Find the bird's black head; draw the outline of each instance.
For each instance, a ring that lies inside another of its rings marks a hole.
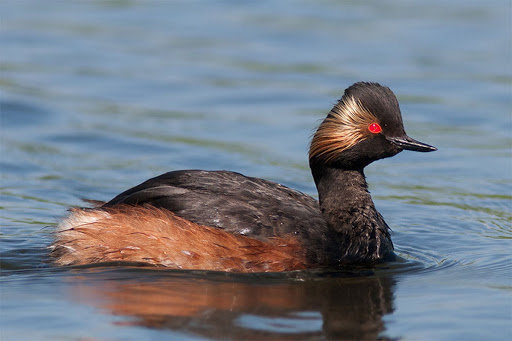
[[[389,88],[376,83],[358,82],[346,89],[344,95],[328,114],[315,133],[312,140],[309,153],[310,164],[312,168],[321,167],[333,167],[345,169],[362,169],[373,161],[395,155],[405,149],[423,152],[436,151],[435,147],[419,142],[409,137],[405,132],[398,102],[395,95]]]

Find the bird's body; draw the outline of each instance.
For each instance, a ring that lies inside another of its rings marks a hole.
[[[100,207],[89,209],[72,209],[71,215],[59,224],[58,239],[53,246],[55,262],[60,265],[72,265],[111,261],[133,261],[183,269],[201,269],[244,272],[281,271],[327,266],[334,267],[346,264],[369,264],[393,257],[393,248],[387,224],[376,209],[368,191],[363,168],[374,160],[395,155],[403,149],[432,152],[435,148],[413,140],[405,134],[397,101],[391,90],[375,83],[356,83],[345,91],[345,95],[331,111],[315,133],[310,150],[310,166],[319,194],[319,200],[274,182],[225,171],[186,170],[170,172],[151,179],[120,194]]]
[[[113,207],[119,204],[138,205],[149,205],[168,210],[183,218],[202,225],[219,228],[231,233],[249,236],[261,240],[271,237],[289,235],[295,235],[309,228],[324,228],[326,224],[321,214],[317,200],[305,194],[293,190],[278,183],[258,178],[245,176],[239,173],[227,171],[181,170],[167,173],[148,180],[141,184],[120,194],[105,204],[104,207]]]

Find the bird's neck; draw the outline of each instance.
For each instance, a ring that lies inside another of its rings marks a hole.
[[[346,170],[335,168],[324,168],[321,174],[316,174],[315,181],[318,190],[320,206],[325,219],[333,228],[340,224],[340,218],[350,218],[354,214],[348,214],[351,210],[361,207],[365,207],[372,211],[376,211],[375,207],[368,189],[367,183],[364,175],[363,170]]]
[[[326,234],[321,241],[325,253],[329,258],[328,262],[334,265],[352,262],[373,263],[389,256],[393,248],[387,225],[376,209],[368,189],[363,169],[355,170],[350,170],[335,168],[323,167],[319,170],[312,167],[314,179],[318,190],[320,208],[328,226]]]

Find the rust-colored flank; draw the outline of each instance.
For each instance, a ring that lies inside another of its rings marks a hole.
[[[307,266],[304,253],[297,241],[292,238],[273,238],[265,242],[240,235],[235,235],[216,228],[199,225],[178,217],[168,210],[149,206],[138,206],[118,205],[117,207],[98,210],[82,209],[77,208],[71,209],[71,215],[60,222],[58,232],[58,242],[53,246],[56,265],[79,265],[104,262],[138,262],[178,269],[196,269],[241,272],[274,272],[303,269]]]

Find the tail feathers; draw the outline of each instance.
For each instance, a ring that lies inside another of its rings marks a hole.
[[[55,264],[61,266],[123,261],[144,263],[178,269],[196,269],[241,272],[272,272],[302,269],[306,267],[305,255],[297,239],[273,238],[268,241],[262,241],[239,235],[234,235],[219,229],[199,225],[178,217],[168,210],[145,206],[135,206],[119,205],[115,207],[96,209],[71,209],[70,215],[59,223],[56,242],[52,246],[52,256]]]

